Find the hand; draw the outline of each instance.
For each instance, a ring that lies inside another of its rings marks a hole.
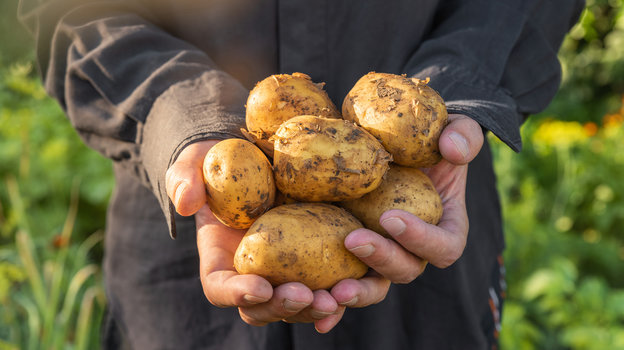
[[[440,163],[428,169],[423,169],[432,180],[442,199],[444,213],[437,226],[428,224],[413,215],[401,210],[389,210],[380,217],[380,223],[395,240],[388,239],[372,231],[365,229],[355,230],[346,237],[345,246],[380,275],[377,279],[385,278],[395,283],[410,283],[423,272],[428,262],[439,268],[445,268],[454,263],[462,254],[466,244],[468,229],[468,220],[465,203],[465,192],[468,163],[479,153],[484,141],[482,130],[478,123],[466,116],[460,115],[449,115],[449,123],[442,133],[439,144],[443,159]],[[375,283],[363,279],[342,281],[332,288],[332,295],[341,304],[348,300],[355,300],[352,306],[358,306],[357,299],[371,294],[385,295],[382,289],[387,287],[382,282]]]
[[[329,331],[341,318],[344,311],[336,302],[326,290],[312,291],[303,284],[294,282],[281,285],[275,288],[265,279],[259,276],[250,274],[240,275],[236,272],[232,264],[235,251],[246,231],[233,229],[225,226],[218,221],[206,205],[199,210],[195,216],[198,229],[197,236],[198,249],[200,258],[200,276],[205,296],[214,305],[220,307],[237,307],[242,320],[251,325],[261,326],[271,322],[283,320],[287,322],[300,322],[305,323],[314,322],[317,329],[321,332]]]
[[[338,304],[327,290],[312,291],[301,283],[289,283],[273,288],[267,280],[255,275],[239,275],[233,267],[233,259],[235,251],[245,232],[227,227],[216,219],[207,204],[202,172],[203,160],[207,152],[217,141],[205,141],[192,144],[185,148],[167,172],[166,181],[167,192],[178,212],[182,215],[187,216],[195,214],[198,250],[200,259],[200,276],[205,296],[214,305],[220,307],[237,307],[242,319],[249,324],[258,326],[281,320],[288,322],[314,322],[317,330],[322,333],[328,332],[341,320],[345,307]]]

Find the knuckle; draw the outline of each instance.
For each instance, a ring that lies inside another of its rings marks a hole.
[[[427,263],[426,261],[422,261],[417,263],[414,267],[409,269],[405,269],[401,275],[399,275],[397,279],[392,281],[395,283],[402,284],[406,284],[410,283],[420,276],[424,271],[426,267]]]
[[[436,267],[443,269],[447,268],[454,264],[459,258],[462,255],[455,252],[453,252],[448,255],[435,264]]]
[[[268,322],[261,321],[247,314],[243,308],[239,308],[239,314],[241,319],[246,323],[253,326],[263,326],[267,324]]]
[[[208,291],[204,290],[204,294],[206,298],[214,307],[224,308],[228,306],[223,303],[222,303],[216,298]]]
[[[174,189],[176,181],[176,178],[175,165],[169,168],[168,168],[165,174],[165,186],[168,191],[172,193]]]
[[[384,287],[383,292],[378,295],[378,297],[373,300],[372,304],[377,304],[383,301],[386,297],[389,291],[390,283],[390,281],[387,281],[387,283]]]
[[[407,284],[411,282],[415,279],[420,275],[420,270],[410,269],[408,269],[402,274],[398,276],[394,282],[400,284]]]
[[[379,247],[381,249],[376,249],[374,253],[369,257],[365,261],[372,267],[378,269],[385,269],[393,265],[395,253],[395,251],[390,243],[386,241],[386,242]]]
[[[225,306],[224,304],[218,301],[218,299],[216,299],[209,289],[204,287],[203,289],[204,295],[209,302],[214,306],[221,308],[224,308]]]

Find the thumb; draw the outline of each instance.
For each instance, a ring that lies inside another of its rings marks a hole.
[[[192,143],[183,149],[171,167],[167,170],[166,177],[166,192],[180,215],[187,216],[195,214],[206,202],[206,197],[205,186],[203,178],[203,162],[207,152],[217,141],[213,140]]]
[[[468,163],[474,159],[482,147],[484,140],[483,132],[481,126],[474,120],[464,115],[457,114],[453,114],[449,116],[449,123],[445,128],[442,133],[439,140],[439,145],[440,151],[444,159],[455,165],[463,165]]]

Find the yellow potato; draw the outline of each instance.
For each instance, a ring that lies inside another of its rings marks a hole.
[[[432,182],[428,176],[418,169],[400,166],[392,164],[382,184],[375,190],[358,199],[340,202],[340,206],[346,209],[361,221],[364,226],[385,236],[390,237],[379,223],[379,218],[386,210],[399,209],[412,213],[426,222],[437,225],[443,213],[443,208],[441,199]]]
[[[429,167],[437,163],[441,158],[438,145],[438,141],[442,130],[447,124],[447,111],[443,100],[438,93],[427,85],[428,80],[420,80],[399,75],[371,72],[360,78],[345,98],[342,107],[343,119],[354,121],[380,140],[387,151],[392,154],[394,162],[403,166],[416,167]]]
[[[298,116],[282,124],[274,136],[274,172],[277,188],[288,197],[302,202],[337,201],[357,198],[375,189],[381,182],[391,160],[390,156],[373,136],[353,123],[340,119],[332,119],[314,116]]]
[[[348,233],[363,226],[360,222],[345,210],[332,205],[320,203],[296,203],[273,208],[258,219],[248,230],[235,253],[234,266],[240,274],[255,274],[263,277],[275,286],[290,282],[300,282],[313,290],[330,288],[340,280],[352,278],[356,279],[362,277],[367,271],[367,266],[345,248],[343,242]]]
[[[250,92],[246,105],[246,122],[247,130],[243,131],[246,137],[260,146],[264,150],[271,147],[267,141],[284,121],[299,115],[315,115],[336,118],[340,118],[340,113],[323,88],[323,84],[315,84],[308,75],[301,73],[293,73],[292,75],[286,74],[271,75],[258,83]]]
[[[262,214],[272,206],[276,190],[271,165],[264,153],[250,142],[242,139],[228,139],[219,142],[209,150],[204,160],[203,173],[207,191],[208,203],[216,218],[227,226],[239,229],[247,228]]]

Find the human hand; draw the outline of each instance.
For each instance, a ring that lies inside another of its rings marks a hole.
[[[233,229],[225,226],[218,221],[206,205],[199,210],[195,215],[197,227],[197,241],[200,260],[200,276],[205,296],[214,305],[220,307],[237,307],[242,320],[251,325],[261,326],[271,322],[283,320],[287,322],[309,323],[314,322],[319,333],[329,331],[342,317],[345,308],[339,306],[327,290],[312,291],[303,284],[296,282],[287,283],[273,288],[267,280],[259,276],[250,274],[241,275],[237,273],[233,266],[234,253],[246,231]]]
[[[450,115],[448,124],[442,133],[439,144],[443,159],[436,165],[424,170],[431,179],[442,200],[444,211],[441,219],[437,226],[426,223],[413,215],[401,210],[389,210],[380,217],[380,223],[394,239],[388,239],[368,229],[358,229],[349,234],[345,240],[345,247],[357,256],[379,274],[377,278],[385,278],[395,283],[410,283],[423,272],[428,262],[439,268],[449,267],[462,255],[466,242],[468,230],[468,220],[465,203],[465,192],[468,164],[479,153],[484,141],[482,130],[478,123],[464,115]],[[365,279],[340,281],[332,290],[332,295],[341,305],[350,300],[353,306],[358,306],[357,299],[364,295],[383,293],[378,289],[387,287],[381,283],[363,283]]]
[[[238,275],[233,266],[233,259],[235,251],[246,231],[233,229],[224,225],[215,218],[207,204],[202,172],[203,160],[207,152],[217,141],[205,141],[192,144],[185,148],[168,171],[166,178],[166,187],[168,195],[179,213],[186,216],[195,214],[198,250],[200,259],[200,276],[204,294],[211,303],[219,307],[237,307],[242,319],[249,324],[260,325],[281,320],[288,322],[314,323],[317,330],[322,333],[328,332],[341,320],[345,307],[338,304],[327,290],[312,291],[301,283],[286,283],[275,288],[265,279],[256,275]]]

